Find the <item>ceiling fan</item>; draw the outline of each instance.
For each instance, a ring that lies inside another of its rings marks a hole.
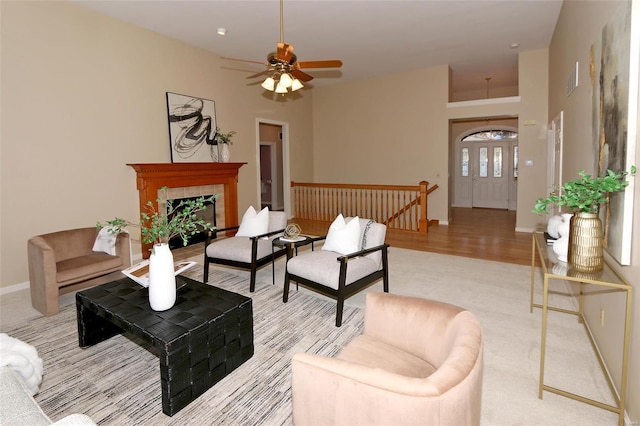
[[[280,0],[280,41],[276,44],[277,50],[267,55],[267,62],[263,62],[225,57],[225,59],[265,65],[267,69],[246,78],[250,79],[265,75],[269,75],[262,84],[262,87],[268,90],[283,94],[295,91],[303,87],[302,82],[307,82],[313,79],[313,77],[300,69],[339,68],[343,65],[341,60],[328,60],[298,61],[297,57],[294,53],[294,46],[284,42],[283,17],[283,0]]]

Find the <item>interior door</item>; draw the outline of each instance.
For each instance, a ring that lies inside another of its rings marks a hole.
[[[472,143],[462,143],[457,147],[455,157],[454,175],[453,182],[454,186],[453,207],[472,207],[473,197],[473,193],[471,163],[471,158],[473,154],[472,149]]]
[[[272,165],[272,144],[262,143],[260,145],[260,168],[261,200],[261,208],[268,207],[272,211],[274,203],[272,186],[273,182],[272,173],[273,168]]]
[[[474,163],[473,172],[473,207],[507,209],[509,205],[509,170],[508,159],[510,155],[508,142],[490,141],[492,142],[476,142],[473,147],[474,154],[473,159]]]

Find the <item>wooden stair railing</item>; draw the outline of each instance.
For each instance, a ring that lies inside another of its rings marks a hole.
[[[428,182],[424,181],[415,186],[399,185],[336,184],[322,183],[309,183],[291,182],[293,195],[294,215],[295,219],[323,222],[332,222],[338,214],[342,213],[345,217],[350,216],[357,216],[371,219],[384,224],[390,229],[427,234],[429,226],[437,224],[439,220],[429,220],[427,215],[428,195],[439,187],[436,185],[429,187]]]

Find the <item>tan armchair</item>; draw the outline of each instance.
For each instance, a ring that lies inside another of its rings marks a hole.
[[[102,284],[116,279],[121,276],[120,271],[131,266],[131,254],[129,234],[121,232],[116,238],[116,256],[101,252],[94,252],[92,249],[99,231],[96,227],[90,227],[56,232],[33,237],[28,240],[28,259],[31,299],[33,307],[46,316],[57,314],[59,310],[59,296],[69,292]]]
[[[482,374],[482,333],[480,325],[473,314],[453,305],[422,299],[376,292],[367,294],[364,333],[353,340],[334,358],[302,353],[295,354],[292,361],[292,382],[293,420],[296,425],[480,425]]]

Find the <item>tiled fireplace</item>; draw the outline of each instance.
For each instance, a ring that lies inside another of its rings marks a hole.
[[[218,194],[219,196],[216,202],[216,211],[217,227],[220,228],[238,225],[238,212],[237,185],[239,168],[246,163],[136,163],[138,164],[127,164],[136,171],[137,177],[136,183],[139,194],[140,212],[145,211],[149,200],[159,212],[167,208],[163,202],[159,207],[156,199],[176,199],[194,197],[205,195]],[[149,257],[150,244],[142,244],[142,253],[144,259]],[[164,186],[168,188],[166,196],[159,190]]]

